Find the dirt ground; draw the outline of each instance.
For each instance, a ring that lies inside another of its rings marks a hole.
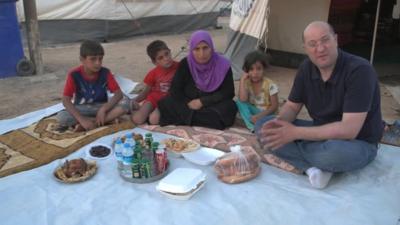
[[[61,99],[61,95],[66,75],[69,69],[79,65],[79,43],[73,43],[54,46],[42,46],[42,54],[44,65],[44,74],[26,77],[13,77],[0,80],[0,120],[12,118],[33,111],[38,110],[59,103]],[[106,43],[102,43],[105,49],[105,56],[103,65],[111,69],[114,74],[118,74],[137,82],[141,82],[149,69],[153,66],[145,51],[147,44],[156,39],[162,39],[168,44],[172,51],[173,56],[178,60],[186,56],[187,42],[191,32],[173,35],[155,35],[142,37],[138,37]],[[287,98],[296,70],[280,67],[271,67],[268,73],[270,78],[276,82],[280,88],[280,101],[282,102]],[[400,117],[400,105],[395,100],[390,92],[381,83],[382,108],[384,119],[390,122]],[[224,29],[210,29],[217,51],[223,52],[227,43],[226,24]],[[305,111],[301,114],[305,117]]]

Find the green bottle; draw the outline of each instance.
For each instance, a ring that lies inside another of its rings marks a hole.
[[[152,145],[153,140],[152,133],[147,133],[146,132],[144,141],[145,143],[145,147],[146,149],[150,149]]]
[[[132,172],[133,178],[141,178],[140,173],[140,165],[138,160],[136,159],[134,159],[132,165]]]
[[[136,141],[136,143],[134,151],[134,158],[138,160],[141,160],[143,155],[142,146],[141,146],[139,141]]]

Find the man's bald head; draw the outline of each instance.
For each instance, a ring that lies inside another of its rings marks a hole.
[[[338,52],[337,37],[332,27],[328,23],[320,21],[316,21],[309,24],[305,29],[303,33],[303,42],[305,51],[309,58],[321,71],[325,71],[327,74],[333,70],[338,56]]]
[[[305,29],[302,34],[302,40],[304,44],[306,34],[311,30],[317,28],[324,29],[328,29],[331,34],[334,35],[335,35],[335,32],[333,28],[329,23],[322,21],[313,21],[315,22],[311,22]]]

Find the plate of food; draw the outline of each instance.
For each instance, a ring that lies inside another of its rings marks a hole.
[[[194,141],[189,139],[177,138],[166,138],[168,139],[164,139],[161,143],[165,145],[167,151],[169,151],[179,155],[182,153],[192,152],[197,150],[200,148],[200,144]]]
[[[60,182],[67,183],[74,183],[81,182],[85,181],[94,176],[97,171],[97,168],[96,161],[87,161],[81,158],[77,158],[79,159],[66,160],[62,165],[57,167],[54,172],[53,174],[56,180]]]
[[[99,143],[94,143],[87,146],[86,147],[85,151],[87,158],[89,158],[95,160],[101,159],[105,159],[109,158],[112,154],[112,150],[111,146],[105,144]]]

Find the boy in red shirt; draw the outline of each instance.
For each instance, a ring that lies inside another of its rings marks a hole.
[[[172,79],[178,67],[178,62],[174,61],[171,56],[171,52],[165,42],[157,40],[150,43],[147,47],[147,53],[156,67],[149,71],[144,80],[145,87],[141,93],[131,101],[132,113],[131,119],[136,124],[143,124],[148,118],[150,123],[151,124],[158,124],[160,115],[157,106],[159,100],[167,95],[169,90]]]
[[[75,126],[75,130],[90,130],[114,120],[123,114],[123,111],[114,109],[123,96],[120,88],[109,69],[102,67],[102,62],[104,54],[104,50],[99,42],[87,40],[82,43],[80,49],[80,57],[81,65],[71,70],[68,74],[64,88],[62,100],[65,110],[58,113],[57,118],[61,127],[68,127]],[[108,100],[107,91],[114,93],[113,97]]]

